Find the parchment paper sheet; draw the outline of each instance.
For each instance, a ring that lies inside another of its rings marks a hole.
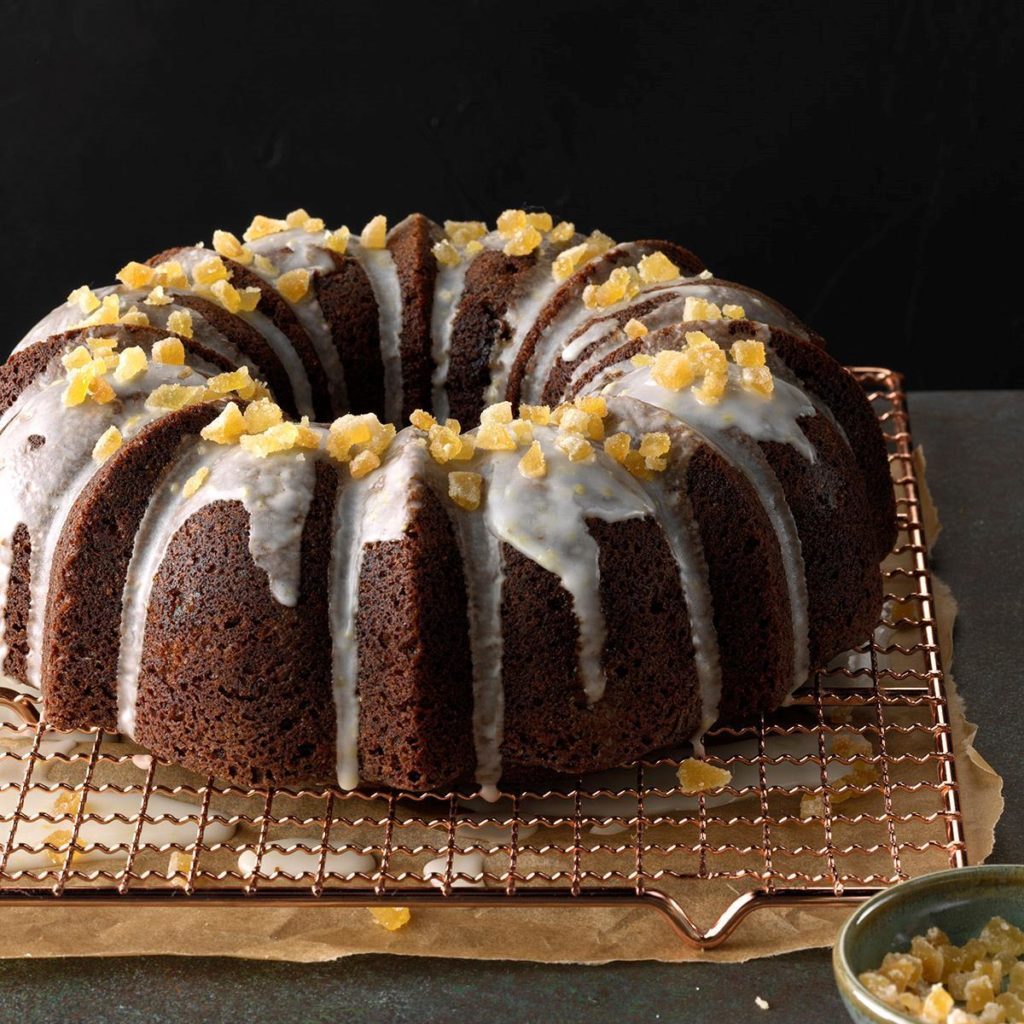
[[[455,957],[589,963],[647,959],[666,961],[710,960],[734,962],[806,948],[830,945],[848,910],[760,909],[746,919],[723,949],[706,953],[691,950],[676,937],[666,920],[653,909],[414,909],[411,924],[392,934],[375,924],[366,909],[240,907],[228,908],[100,908],[55,906],[6,909],[0,936],[0,957],[113,956],[153,954],[226,956],[295,961],[325,961],[356,953],[374,952]],[[979,864],[992,852],[995,825],[1003,810],[1002,780],[974,747],[977,728],[967,720],[950,672],[955,601],[946,586],[936,579],[937,606],[970,862]],[[684,903],[698,925],[706,928],[724,909],[721,889],[711,895],[702,884]],[[926,525],[931,542],[938,534],[938,520],[925,488]],[[923,455],[917,464],[923,482]]]

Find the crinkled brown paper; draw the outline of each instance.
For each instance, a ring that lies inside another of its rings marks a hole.
[[[699,953],[682,943],[662,916],[651,908],[414,909],[412,922],[394,934],[376,925],[366,909],[229,907],[147,908],[136,906],[101,908],[52,905],[6,909],[0,937],[0,957],[112,956],[153,954],[212,955],[295,961],[325,961],[356,953],[383,952],[411,955],[588,963],[646,959],[666,961],[710,960],[732,962],[831,944],[848,909],[761,909],[746,919],[722,949]],[[1003,810],[1002,780],[974,747],[977,728],[967,720],[949,670],[952,663],[952,629],[957,607],[947,586],[934,580],[969,858],[974,864],[987,859],[994,845],[994,828]],[[700,882],[686,898],[686,908],[698,925],[706,928],[729,903],[731,893]],[[934,506],[924,489],[927,534],[933,541],[939,531]],[[903,826],[902,839],[913,838],[912,826]],[[920,454],[918,466],[923,481],[924,461]]]

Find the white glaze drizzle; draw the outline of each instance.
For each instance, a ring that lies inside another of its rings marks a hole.
[[[153,584],[172,540],[189,519],[202,508],[218,500],[241,502],[249,515],[249,550],[255,564],[267,574],[270,592],[279,604],[290,607],[297,605],[301,575],[301,538],[315,483],[315,458],[300,451],[281,452],[260,459],[239,446],[219,446],[209,442],[200,442],[186,449],[155,489],[138,529],[123,591],[117,688],[119,731],[134,736],[135,708],[149,604]],[[182,497],[183,484],[202,466],[211,470],[204,484],[189,498]]]
[[[338,783],[344,789],[353,789],[359,785],[358,736],[359,722],[357,617],[359,584],[364,549],[370,543],[402,539],[412,508],[412,479],[423,463],[425,444],[409,430],[402,432],[390,448],[380,469],[358,480],[347,478],[336,502],[333,522],[329,577],[329,613],[332,648],[332,689],[336,720],[336,760]]]
[[[449,402],[446,387],[450,362],[450,349],[452,328],[464,290],[466,276],[471,260],[464,257],[455,267],[439,266],[435,284],[431,317],[431,353],[434,366],[432,373],[432,413],[442,422],[449,416]]]
[[[145,374],[124,385],[108,378],[119,399],[103,405],[88,401],[70,410],[63,405],[64,380],[50,375],[31,384],[4,418],[2,430],[4,453],[0,468],[0,492],[5,496],[0,505],[0,572],[5,610],[12,556],[12,538],[18,524],[25,524],[31,544],[30,567],[30,601],[26,631],[28,647],[26,666],[27,681],[36,689],[40,687],[45,609],[53,556],[63,525],[78,497],[99,467],[92,457],[93,445],[109,426],[117,426],[126,440],[162,413],[144,408],[146,394],[164,382],[192,386],[203,383],[204,377],[184,367],[150,364]],[[34,434],[45,438],[45,445],[35,450],[27,439]],[[35,468],[36,459],[45,459],[45,471]],[[0,655],[6,658],[7,648],[0,640]],[[60,362],[54,363],[53,376],[60,372]],[[5,623],[0,620],[0,637],[6,632]]]
[[[297,302],[286,301],[308,334],[327,377],[329,393],[336,410],[343,410],[348,408],[347,392],[343,366],[333,338],[333,334],[318,300],[312,278],[313,273],[330,274],[337,269],[330,253],[324,246],[330,233],[326,231],[311,233],[301,229],[290,229],[247,243],[249,249],[269,259],[276,269],[276,273],[267,272],[254,262],[247,267],[273,287],[279,275],[295,270],[304,269],[311,273],[310,286],[304,297]]]
[[[403,300],[396,267],[392,255],[388,249],[366,249],[353,238],[349,244],[348,253],[359,262],[369,279],[378,309],[380,344],[384,373],[385,401],[385,418],[389,422],[397,424],[400,420],[403,401],[403,386],[401,356],[401,337],[403,314]]]
[[[711,593],[703,547],[685,485],[686,466],[694,448],[695,436],[679,422],[667,422],[666,411],[626,397],[609,400],[610,411],[622,421],[633,436],[656,431],[664,431],[670,434],[674,461],[672,480],[675,486],[668,486],[662,474],[654,474],[650,481],[638,481],[656,506],[658,520],[677,567],[691,631],[695,667],[701,699],[701,721],[691,741],[699,748],[704,733],[717,721],[721,690],[721,668],[717,634],[714,623]]]
[[[610,384],[606,390],[612,394],[625,395],[666,411],[701,435],[748,480],[765,510],[776,534],[785,574],[794,638],[794,689],[805,683],[809,670],[807,593],[805,571],[798,532],[782,487],[761,450],[752,441],[775,441],[791,445],[808,461],[815,462],[817,453],[799,425],[799,419],[816,414],[814,406],[802,391],[776,377],[772,399],[766,400],[744,391],[738,384],[739,368],[730,363],[730,381],[726,395],[717,406],[703,406],[693,395],[691,390],[672,391],[657,384],[651,376],[649,367],[638,368]]]

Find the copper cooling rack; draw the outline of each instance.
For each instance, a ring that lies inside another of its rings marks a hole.
[[[787,708],[740,727],[716,728],[708,738],[706,759],[733,773],[725,790],[690,798],[680,792],[675,772],[686,750],[601,776],[570,779],[546,792],[509,792],[496,804],[481,803],[471,792],[432,795],[324,790],[249,791],[159,762],[113,735],[54,733],[40,721],[30,696],[4,689],[0,709],[0,906],[36,903],[131,905],[258,904],[376,906],[647,906],[658,910],[684,942],[707,949],[722,944],[751,912],[765,906],[849,903],[914,875],[967,862],[919,493],[901,377],[886,369],[856,368],[886,434],[899,515],[899,543],[884,568],[888,601],[879,628],[861,647],[819,671]],[[704,908],[715,894],[717,919],[699,925],[691,916],[698,898]]]

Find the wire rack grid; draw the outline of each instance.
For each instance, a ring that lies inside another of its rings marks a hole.
[[[851,903],[914,875],[967,862],[918,483],[901,376],[886,369],[855,368],[886,434],[899,520],[899,543],[883,567],[887,604],[877,630],[862,646],[817,672],[786,708],[747,724],[715,727],[707,738],[705,760],[732,773],[728,785],[696,796],[682,793],[676,772],[687,751],[651,758],[619,771],[572,779],[542,792],[506,792],[496,804],[483,803],[472,791],[430,795],[329,789],[251,791],[182,771],[111,735],[48,731],[29,695],[4,689],[0,700],[0,904],[174,905],[223,904],[465,907],[656,907],[683,942],[706,949],[721,945],[750,913],[761,907]],[[695,901],[707,908],[709,895],[718,899],[715,919],[699,924],[691,914]]]

